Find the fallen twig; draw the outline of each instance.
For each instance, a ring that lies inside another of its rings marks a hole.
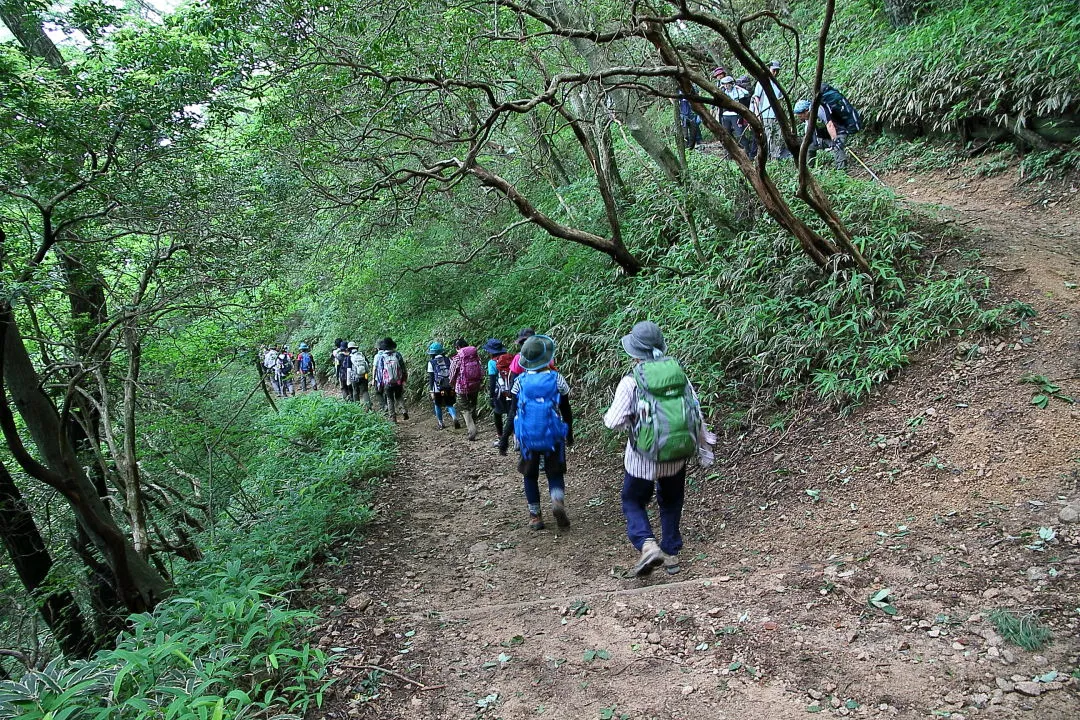
[[[342,664],[341,667],[357,670],[368,670],[377,671],[417,686],[422,691],[428,691],[446,688],[445,684],[439,685],[426,685],[418,681],[396,672],[380,666],[367,664],[363,665],[358,665]]]

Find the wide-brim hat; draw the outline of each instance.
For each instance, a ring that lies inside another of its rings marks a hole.
[[[553,360],[556,347],[553,339],[545,335],[534,335],[525,340],[522,345],[519,360],[520,365],[526,370],[537,370],[548,366]]]
[[[530,327],[520,329],[517,335],[516,342],[519,346],[526,340],[530,337],[535,336],[536,334],[535,330]]]
[[[648,360],[657,359],[666,353],[666,345],[661,330],[653,321],[643,321],[634,325],[630,334],[622,337],[621,342],[626,353],[635,359]]]
[[[503,354],[507,352],[507,350],[502,341],[494,338],[489,338],[482,347],[482,350],[487,353],[493,355]]]
[[[347,345],[347,349],[358,349],[358,345],[354,342],[349,342]]]

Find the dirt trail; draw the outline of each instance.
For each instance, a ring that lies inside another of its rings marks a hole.
[[[1058,520],[1063,504],[1077,499],[1080,474],[1080,410],[1056,398],[1043,411],[1030,404],[1034,386],[1018,382],[1026,372],[1047,375],[1072,396],[1080,396],[1080,291],[1065,285],[1080,282],[1075,193],[1047,209],[1025,208],[1009,182],[994,178],[975,188],[942,174],[920,177],[913,197],[951,204],[946,219],[970,232],[999,293],[1033,305],[1039,315],[999,338],[972,338],[935,349],[848,418],[812,406],[800,412],[783,437],[760,430],[718,449],[725,462],[690,479],[684,524],[683,573],[633,581],[617,576],[633,560],[617,502],[621,473],[619,455],[581,447],[569,459],[567,499],[573,527],[529,532],[514,459],[498,456],[488,418],[479,442],[469,443],[463,431],[436,431],[430,411],[419,408],[399,430],[401,462],[378,494],[378,517],[365,537],[342,549],[345,560],[316,583],[331,598],[318,631],[321,643],[344,654],[335,692],[317,718],[728,718],[744,720],[799,718],[815,712],[854,717],[1031,717],[1049,720],[1080,717],[1077,681],[1068,677],[1080,664],[1079,526]],[[997,607],[1039,611],[1055,640],[1036,654],[1003,642],[985,616]],[[867,597],[886,587],[896,616],[868,606]],[[1039,527],[1054,527],[1055,538],[1039,546]],[[905,192],[914,184],[894,175],[889,183]],[[373,677],[370,665],[393,671]]]

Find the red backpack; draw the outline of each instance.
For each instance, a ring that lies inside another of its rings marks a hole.
[[[496,391],[501,398],[509,400],[511,396],[511,367],[514,357],[511,353],[503,353],[495,358],[496,368]]]

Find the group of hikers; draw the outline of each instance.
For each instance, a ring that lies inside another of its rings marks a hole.
[[[539,480],[541,470],[546,474],[551,513],[560,529],[571,526],[565,499],[566,450],[574,445],[571,387],[555,365],[556,342],[526,327],[517,334],[515,353],[493,337],[478,348],[461,338],[454,341],[452,354],[437,340],[427,346],[427,391],[438,430],[445,429],[447,418],[458,429],[464,420],[470,442],[478,438],[477,412],[480,393],[485,392],[492,411],[497,438],[492,444],[505,457],[513,442],[517,455],[517,470],[522,476],[530,530],[545,529]],[[661,566],[671,575],[680,572],[678,555],[683,543],[680,528],[687,462],[695,456],[705,467],[713,462],[711,447],[716,437],[706,428],[696,394],[680,363],[670,356],[660,328],[651,321],[639,322],[621,341],[624,350],[635,362],[633,370],[622,379],[602,420],[607,428],[627,432],[621,502],[630,542],[640,554],[631,572],[640,577]],[[392,337],[378,341],[373,362],[354,343],[336,339],[331,355],[333,377],[345,400],[363,403],[372,410],[371,383],[380,405],[391,421],[409,420],[404,389],[409,377],[405,362]],[[298,375],[302,389],[318,389],[310,348],[303,342],[297,355],[273,346],[264,350],[263,366],[279,396],[296,394],[291,376]],[[655,534],[646,509],[655,494],[659,511],[660,537]]]
[[[719,89],[731,99],[749,109],[761,119],[764,129],[766,148],[759,148],[755,133],[746,131],[749,123],[735,111],[717,107],[714,112],[717,121],[735,140],[750,157],[755,157],[759,151],[765,152],[769,161],[790,158],[791,154],[783,139],[776,113],[762,83],[754,84],[750,74],[736,78],[729,74],[727,68],[720,66],[713,69],[712,76]],[[847,166],[847,137],[862,129],[862,118],[856,109],[838,89],[824,83],[815,118],[810,117],[812,102],[806,99],[797,100],[793,108],[795,118],[803,131],[812,123],[813,129],[807,160],[813,160],[819,150],[829,149],[833,151],[836,169],[843,170]],[[685,145],[688,149],[695,149],[701,140],[701,118],[694,110],[689,98],[679,92],[679,117]],[[774,60],[768,64],[772,75],[771,88],[776,99],[782,100],[784,95],[777,81],[782,63]]]

